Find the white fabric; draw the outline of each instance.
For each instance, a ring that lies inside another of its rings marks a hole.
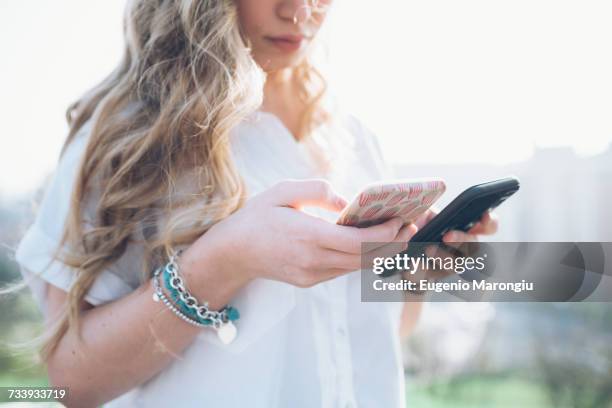
[[[405,407],[405,393],[400,343],[398,335],[402,303],[366,303],[360,301],[360,272],[356,272],[307,288],[299,288],[279,282],[259,278],[241,290],[232,302],[242,314],[237,322],[238,336],[231,345],[223,345],[211,330],[203,330],[184,353],[184,358],[175,361],[146,383],[108,403],[106,407],[160,407],[173,405],[207,407]],[[67,290],[72,280],[72,271],[51,256],[59,240],[68,208],[71,188],[89,133],[84,129],[62,158],[41,205],[37,218],[19,245],[16,257],[40,307],[44,312],[46,282]],[[251,196],[260,192],[282,179],[321,177],[305,143],[298,143],[279,119],[270,113],[256,112],[251,119],[238,126],[232,133],[232,149],[235,161]],[[333,170],[325,175],[339,192],[350,199],[367,183],[391,177],[374,136],[352,116],[344,114],[337,124],[321,129],[312,142],[325,148],[334,164]],[[95,305],[113,301],[133,291],[139,284],[140,259],[138,247],[131,243],[124,256],[99,277],[85,299]],[[337,214],[309,207],[308,212],[335,221]]]

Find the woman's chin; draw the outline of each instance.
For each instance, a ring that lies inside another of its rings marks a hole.
[[[280,56],[276,55],[274,57],[260,58],[255,58],[255,60],[260,67],[266,72],[272,72],[295,67],[299,65],[304,60],[304,56],[300,54],[296,53],[297,54]]]

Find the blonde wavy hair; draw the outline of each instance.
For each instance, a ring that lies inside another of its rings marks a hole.
[[[75,329],[80,340],[79,320],[82,301],[100,273],[124,254],[129,243],[140,240],[146,250],[142,273],[143,282],[174,247],[192,243],[213,225],[239,209],[245,200],[245,187],[230,157],[229,134],[232,129],[261,105],[265,75],[250,54],[249,43],[240,30],[236,5],[232,0],[132,0],[127,3],[124,19],[125,52],[119,65],[110,75],[68,108],[67,119],[70,129],[62,154],[86,122],[91,122],[90,135],[72,195],[71,205],[63,239],[56,255],[76,272],[75,282],[68,293],[68,301],[60,317],[41,337],[40,355],[45,362],[68,329]],[[320,103],[326,90],[326,82],[309,58],[293,69],[301,85],[300,96],[306,107],[298,137],[305,138],[319,123],[328,119]],[[94,190],[100,190],[91,219],[87,219],[84,205]],[[188,175],[191,191],[178,193],[179,180]],[[164,225],[157,223],[159,216],[164,216]]]

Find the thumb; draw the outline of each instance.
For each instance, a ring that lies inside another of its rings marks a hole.
[[[264,200],[270,205],[279,206],[286,206],[298,209],[307,206],[313,206],[337,212],[342,210],[347,204],[347,201],[335,191],[329,182],[323,179],[311,179],[307,180],[286,180],[278,183],[268,191]]]

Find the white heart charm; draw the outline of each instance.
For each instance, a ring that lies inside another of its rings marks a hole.
[[[217,334],[222,343],[226,344],[230,344],[236,338],[237,332],[237,328],[232,322],[228,322],[222,326],[217,330]]]

